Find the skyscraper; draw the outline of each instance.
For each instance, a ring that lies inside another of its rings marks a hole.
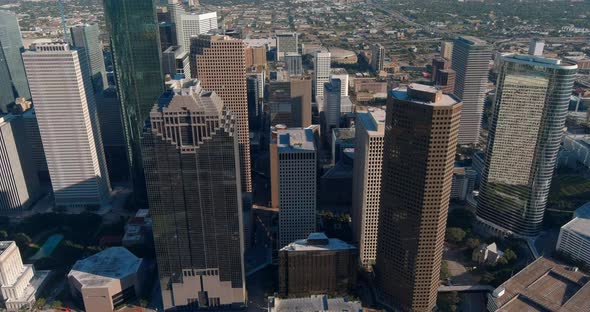
[[[341,86],[342,83],[340,79],[330,79],[324,86],[324,97],[323,110],[322,108],[324,119],[324,129],[322,129],[323,134],[329,138],[331,135],[333,128],[339,128],[340,126],[341,112],[342,114],[341,105],[342,103]]]
[[[23,63],[21,55],[24,50],[20,29],[17,17],[14,13],[0,10],[0,47],[3,51],[5,61],[9,71],[15,97],[23,97],[28,99],[31,97]],[[2,70],[2,65],[0,65],[0,70]],[[5,76],[0,73],[0,77]],[[0,92],[5,92],[5,90],[0,90]]]
[[[269,90],[268,105],[270,108],[270,121],[272,126],[279,124],[283,124],[289,127],[300,127],[304,128],[311,125],[311,80],[300,78],[292,78],[286,81],[271,81],[269,85]]]
[[[38,44],[35,51],[28,51],[22,54],[30,86],[48,167],[56,206],[81,205],[99,205],[106,204],[110,196],[110,183],[108,177],[95,101],[93,94],[90,71],[86,56],[71,48],[65,43]]]
[[[183,75],[187,79],[191,78],[190,64],[189,57],[189,53],[180,46],[171,46],[162,53],[162,59],[163,73],[166,75],[170,75],[173,80],[176,75]]]
[[[349,94],[349,76],[347,71],[343,68],[331,68],[330,80],[336,79],[340,79],[341,95],[343,97],[347,97]]]
[[[120,181],[128,178],[129,173],[123,124],[121,110],[121,105],[115,87],[111,86],[95,95],[97,110],[100,123],[102,141],[110,180],[113,181],[118,180]]]
[[[385,111],[376,107],[367,112],[357,112],[355,127],[356,128],[354,158],[352,204],[352,224],[354,241],[358,243],[360,260],[361,264],[366,266],[374,263],[376,256],[379,213],[382,172],[383,146],[385,123]]]
[[[299,53],[287,52],[284,55],[285,66],[290,76],[302,76],[303,74],[302,57]]]
[[[0,46],[0,112],[7,113],[9,106],[15,102],[15,96],[9,71],[8,65],[2,48]]]
[[[214,30],[218,28],[217,17],[217,12],[209,12],[211,13],[197,14],[185,14],[180,16],[180,22],[182,27],[182,31],[181,35],[182,40],[179,39],[179,44],[183,46],[187,52],[190,50],[190,43],[191,37],[200,35],[201,34],[207,34],[210,30]]]
[[[104,60],[103,52],[99,37],[100,32],[99,29],[98,24],[82,25],[75,26],[70,29],[72,40],[72,44],[74,47],[84,49],[84,52],[88,58],[88,63],[90,66],[94,91],[96,93],[101,91],[108,87],[107,75]]]
[[[246,304],[245,276],[243,259],[244,247],[238,142],[235,116],[224,107],[224,103],[216,93],[202,89],[197,80],[173,81],[171,90],[164,93],[153,107],[143,138],[144,163],[153,228],[156,255],[164,308],[181,307],[207,308]]]
[[[401,88],[390,91],[387,105],[380,205],[376,265],[376,275],[380,301],[403,311],[422,312],[431,312],[435,306],[438,289],[446,223],[461,110],[460,100],[435,88],[417,84],[411,84],[405,89]]]
[[[298,44],[298,34],[294,32],[280,32],[276,34],[277,61],[281,61],[284,59],[285,53],[299,53]]]
[[[316,230],[317,162],[317,153],[313,130],[308,128],[293,128],[284,130],[278,130],[275,141],[271,143],[270,151],[271,165],[271,194],[272,206],[279,209],[279,230],[278,239],[280,248],[296,240],[303,239]]]
[[[456,72],[454,70],[450,69],[438,69],[437,72],[436,78],[434,81],[434,85],[441,88],[441,90],[445,93],[452,93],[454,92],[456,76]]]
[[[454,94],[462,100],[463,104],[461,120],[461,125],[459,133],[459,144],[477,144],[479,141],[481,121],[482,118],[488,74],[489,61],[492,53],[492,47],[482,40],[471,36],[464,36],[456,39],[453,44],[452,63],[452,68],[456,73]]]
[[[371,49],[372,53],[371,60],[371,67],[374,71],[378,73],[384,69],[384,62],[385,52],[384,48],[381,44],[377,43],[378,44],[373,44]]]
[[[179,0],[169,0],[166,7],[169,18],[169,22],[173,24],[175,29],[174,33],[176,34],[175,43],[172,45],[184,45],[182,27],[182,16],[187,14],[183,6],[182,2],[179,2]],[[189,48],[188,46],[183,46],[184,50],[188,52]]]
[[[21,116],[7,115],[0,118],[0,212],[5,213],[9,213],[21,209],[25,209],[41,195],[38,176],[37,175],[36,165],[31,157],[31,151],[25,136],[23,119]]]
[[[104,7],[107,29],[111,36],[111,47],[119,97],[121,102],[131,176],[136,200],[142,203],[145,201],[145,180],[142,165],[140,139],[144,125],[153,104],[163,92],[163,75],[161,69],[161,53],[159,45],[159,28],[156,17],[155,5],[153,0],[104,0]]]
[[[248,118],[247,93],[245,59],[245,46],[242,40],[220,35],[201,35],[197,38],[193,38],[192,44],[195,48],[190,52],[196,52],[196,67],[197,77],[201,82],[204,89],[214,91],[221,97],[226,108],[234,113],[237,119],[236,125],[240,152],[240,160],[242,191],[251,193],[251,177],[250,148]]]
[[[445,70],[450,68],[450,61],[442,57],[434,57],[432,61],[432,80],[434,83],[437,79],[437,75],[439,70]]]
[[[563,131],[577,66],[561,63],[561,60],[525,55],[504,56],[498,80],[495,105],[488,138],[484,168],[478,201],[477,214],[478,220],[502,234],[513,234],[521,236],[536,236],[541,228],[551,182]]]
[[[331,58],[331,54],[328,52],[317,52],[314,57],[314,83],[315,99],[317,103],[319,97],[324,97],[324,84],[328,82],[330,78]]]
[[[542,56],[545,44],[545,41],[541,39],[537,38],[532,38],[529,43],[529,48],[528,53],[529,55],[538,56]]]
[[[445,41],[441,42],[441,48],[440,53],[441,57],[446,58],[444,59],[451,60],[452,58],[453,46],[453,42],[449,41]]]

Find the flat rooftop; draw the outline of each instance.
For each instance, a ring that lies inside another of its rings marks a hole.
[[[312,129],[296,128],[291,129],[277,130],[277,148],[279,152],[304,152],[315,151],[315,142],[314,135]]]
[[[432,106],[451,106],[461,102],[457,97],[451,94],[442,94],[437,101],[433,102],[417,97],[413,96],[407,91],[410,89],[426,94],[433,94],[437,93],[442,92],[440,88],[414,83],[407,86],[397,88],[390,91],[391,96],[395,99],[405,101],[409,101],[414,103]]]
[[[369,107],[367,112],[366,110],[361,112],[357,111],[356,117],[358,122],[362,123],[365,128],[369,131],[377,131],[384,134],[384,128],[386,117],[386,112],[384,109],[373,107]]]
[[[483,46],[488,44],[486,41],[476,37],[472,36],[460,36],[458,40],[460,40],[469,44],[474,45]]]
[[[112,282],[122,279],[137,272],[143,260],[137,257],[124,247],[111,247],[84,259],[76,262],[69,273],[67,277],[73,277],[81,284],[81,288],[87,287],[103,287],[108,285]]]
[[[334,135],[337,140],[348,142],[354,142],[355,136],[355,128],[336,128],[332,129]]]
[[[590,238],[590,202],[589,202],[576,209],[573,219],[562,227],[562,229],[571,231]]]
[[[540,56],[534,56],[526,54],[511,54],[502,57],[502,61],[537,66],[541,66],[546,68],[559,69],[576,69],[577,65],[570,64],[564,63],[559,59],[551,58]]]
[[[358,302],[353,302],[349,301],[344,298],[329,298],[325,295],[313,295],[313,296],[305,298],[282,299],[273,297],[268,301],[271,302],[270,312],[294,312],[311,311],[322,312],[326,311],[335,312],[362,312],[362,305]]]
[[[590,311],[590,276],[580,271],[575,271],[572,267],[548,258],[541,257],[497,288],[489,298],[499,308],[495,311],[508,312],[520,311],[559,312],[571,312]]]
[[[328,238],[322,233],[311,233],[307,239],[301,239],[289,244],[281,249],[281,251],[297,252],[298,251],[316,251],[339,250],[343,250],[356,249],[356,247],[338,239],[332,238]],[[313,243],[312,241],[317,241]]]

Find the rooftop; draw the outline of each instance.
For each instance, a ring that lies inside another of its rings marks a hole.
[[[590,201],[580,207],[575,211],[574,218],[569,222],[562,227],[562,229],[566,229],[570,231],[575,232],[586,237],[590,237]]]
[[[489,298],[498,307],[495,311],[508,312],[512,311],[567,312],[590,311],[590,276],[580,271],[574,270],[569,266],[548,258],[541,257],[497,288]]]
[[[414,83],[413,83],[405,87],[400,87],[392,90],[390,94],[394,99],[432,106],[451,106],[461,102],[457,97],[451,94],[443,94],[441,89],[436,87]]]
[[[486,41],[476,37],[472,36],[462,36],[457,39],[471,45],[482,46],[488,45],[488,43]]]
[[[333,238],[329,238],[323,233],[311,233],[307,239],[298,240],[294,242],[289,244],[281,249],[281,251],[297,252],[298,251],[316,251],[339,250],[343,250],[356,249],[356,247],[338,239]]]
[[[522,64],[538,66],[542,66],[547,68],[560,69],[576,69],[578,65],[575,65],[564,63],[559,59],[543,57],[544,56],[536,56],[525,54],[511,54],[502,57],[502,61]]]
[[[6,250],[11,246],[9,245],[15,244],[15,242],[13,241],[0,241],[0,255]]]
[[[367,112],[359,112],[356,114],[357,122],[361,122],[365,128],[369,131],[377,131],[384,134],[384,128],[386,117],[386,113],[385,109],[370,107]]]
[[[277,147],[279,152],[296,152],[315,151],[315,142],[314,135],[312,129],[306,128],[292,128],[290,129],[282,129],[277,130]]]
[[[73,277],[80,283],[82,288],[87,287],[103,287],[108,285],[112,282],[122,279],[137,272],[143,260],[138,258],[124,247],[111,247],[89,257],[85,259],[76,262],[69,273],[67,277]]]
[[[334,137],[338,140],[348,142],[354,142],[355,136],[355,128],[336,128],[332,129]]]
[[[325,295],[314,295],[310,297],[306,298],[282,299],[273,297],[269,298],[270,307],[269,312],[293,312],[310,311],[323,312],[327,311],[334,312],[362,312],[362,305],[358,302],[351,302],[343,298],[329,298]]]

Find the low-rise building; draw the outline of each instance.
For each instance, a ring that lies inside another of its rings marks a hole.
[[[150,215],[148,209],[139,209],[136,213],[136,215],[130,219],[125,227],[125,234],[123,237],[122,241],[122,245],[129,248],[144,245],[149,245],[153,244],[152,225],[152,219]]]
[[[474,189],[477,176],[476,172],[470,168],[462,167],[455,167],[453,173],[451,193],[451,199],[455,199],[459,200],[464,201],[470,193],[472,193]]]
[[[502,251],[500,251],[495,243],[488,244],[482,244],[472,252],[472,260],[480,264],[484,264],[493,265],[497,263],[498,261],[504,254]]]
[[[556,249],[558,251],[578,261],[583,262],[586,266],[590,268],[590,201],[576,210],[573,219],[565,225],[561,227]]]
[[[332,138],[331,142],[332,148],[332,162],[333,164],[337,163],[340,159],[344,150],[348,148],[354,148],[355,144],[355,128],[333,128],[332,131]]]
[[[68,275],[68,280],[72,296],[83,303],[85,312],[105,312],[114,311],[116,308],[129,301],[140,297],[144,292],[143,286],[144,286],[146,274],[146,267],[143,260],[134,255],[124,247],[111,247],[100,252],[85,259],[77,261],[72,268]]]
[[[269,297],[268,303],[269,301],[268,312],[300,312],[304,311],[327,312],[359,312],[363,311],[362,307],[360,302],[349,301],[345,298],[329,298],[325,295],[312,295],[312,297],[288,299],[282,299],[275,297]]]
[[[488,295],[487,311],[494,312],[534,311],[553,312],[573,312],[590,311],[590,276],[574,267],[548,258],[540,257],[501,285]]]
[[[358,252],[357,248],[338,239],[330,239],[323,233],[311,233],[307,239],[298,240],[280,249],[279,254],[279,295],[283,297],[300,296],[306,296],[314,294],[344,294],[355,285],[358,260]]]

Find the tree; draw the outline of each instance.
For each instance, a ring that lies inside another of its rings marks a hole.
[[[16,234],[15,233],[14,240],[19,247],[21,248],[28,247],[32,242],[31,238],[26,234],[21,232]]]
[[[62,307],[63,305],[61,301],[57,300],[56,300],[52,302],[50,306],[53,309],[57,309]]]
[[[442,294],[438,296],[437,305],[440,310],[446,312],[454,312],[458,310],[458,306],[461,300],[457,292],[452,292],[448,293]]]
[[[140,306],[144,308],[148,306],[149,302],[147,299],[143,298],[139,301]]]
[[[36,309],[40,309],[44,308],[44,307],[46,304],[46,299],[44,298],[40,298],[38,299],[37,299],[34,305],[35,310]]]
[[[479,239],[477,238],[469,238],[468,240],[467,238],[466,244],[469,249],[474,249],[478,247],[481,243]]]
[[[452,227],[458,227],[464,229],[470,229],[472,225],[476,218],[473,212],[469,210],[465,209],[454,209],[448,213],[448,222],[447,227],[451,228]]]
[[[440,275],[440,279],[444,281],[448,279],[451,275],[449,270],[447,261],[443,260],[442,259],[441,266]]]
[[[502,264],[503,265],[507,264],[512,261],[517,259],[517,257],[516,253],[512,250],[508,248],[504,251],[504,255],[499,259],[498,258],[498,263]]]
[[[0,240],[7,240],[8,236],[8,235],[7,231],[3,230],[0,230]]]
[[[448,228],[446,232],[446,237],[447,241],[454,243],[457,243],[462,242],[466,235],[465,231],[460,228],[454,227],[450,228]]]

